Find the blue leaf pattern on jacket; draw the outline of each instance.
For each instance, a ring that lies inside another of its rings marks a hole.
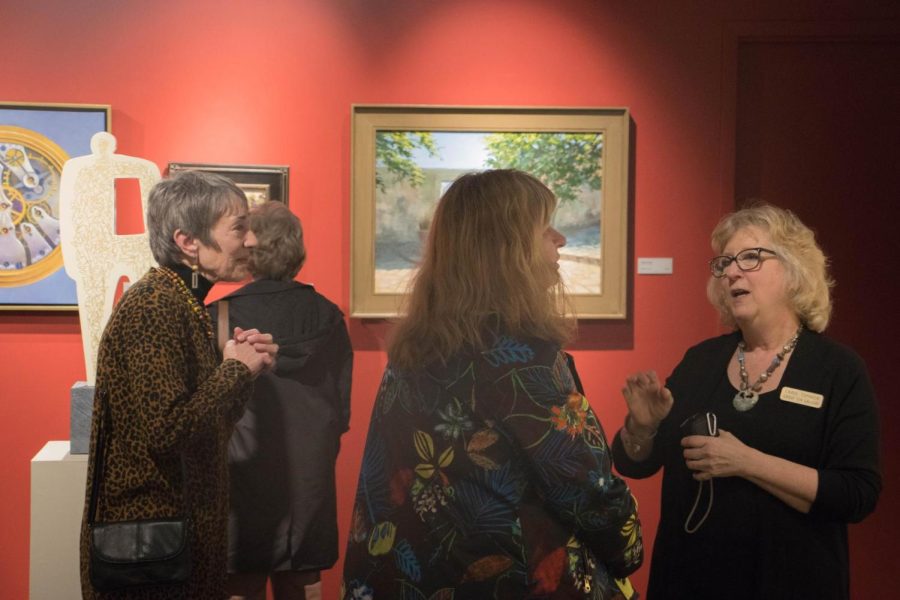
[[[512,474],[508,464],[496,471],[486,471],[476,472],[473,477],[464,480],[456,486],[456,502],[461,514],[460,525],[464,532],[495,532],[501,534],[512,526],[516,519],[515,508],[521,495],[523,483]]]
[[[357,504],[365,507],[368,514],[372,517],[378,514],[382,514],[389,508],[387,495],[388,487],[388,480],[385,468],[385,445],[384,440],[376,438],[366,445],[357,490]]]
[[[397,545],[395,549],[395,557],[398,568],[414,582],[420,581],[421,577],[421,568],[410,545],[407,540],[401,540]]]
[[[514,363],[524,363],[531,360],[534,356],[534,351],[527,345],[507,336],[498,336],[493,346],[488,350],[482,353],[486,360],[494,367]]]

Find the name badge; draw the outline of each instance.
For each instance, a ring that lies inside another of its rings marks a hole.
[[[815,408],[821,408],[823,404],[824,399],[823,395],[789,387],[782,387],[780,394],[780,400]]]

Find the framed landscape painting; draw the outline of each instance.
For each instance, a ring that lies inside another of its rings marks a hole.
[[[559,201],[552,225],[567,237],[567,245],[560,249],[560,272],[579,318],[626,318],[629,119],[627,108],[516,108],[356,105],[352,114],[351,316],[365,318],[389,317],[398,315],[421,256],[421,251],[437,201],[453,181],[464,173],[496,168],[514,168],[533,174],[553,191]]]
[[[59,225],[59,184],[64,163],[70,158],[91,154],[90,141],[94,133],[110,130],[111,108],[106,105],[44,104],[0,102],[0,248],[0,310],[77,310],[76,284],[65,272],[60,244]]]

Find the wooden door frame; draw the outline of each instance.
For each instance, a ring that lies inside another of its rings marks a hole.
[[[825,43],[830,42],[879,42],[900,40],[900,21],[894,20],[872,21],[728,21],[724,23],[722,37],[722,98],[720,163],[720,214],[731,212],[735,207],[736,145],[737,126],[738,62],[741,44],[771,41],[780,43],[793,41]]]

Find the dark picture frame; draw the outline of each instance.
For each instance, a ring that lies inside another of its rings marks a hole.
[[[168,164],[168,171],[170,175],[181,171],[196,170],[213,173],[229,178],[246,193],[251,207],[269,200],[281,202],[288,205],[289,193],[289,167],[282,165],[259,165],[213,164],[173,162]]]

